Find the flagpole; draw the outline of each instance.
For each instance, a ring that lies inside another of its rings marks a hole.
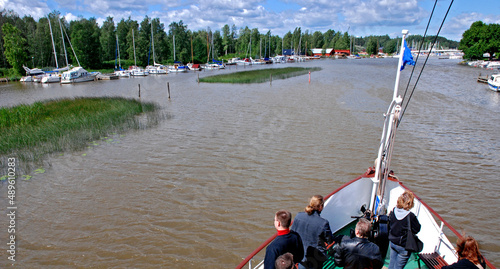
[[[403,57],[405,48],[404,43],[405,45],[405,40],[407,33],[408,35],[408,30],[403,30],[402,33],[403,35],[401,45],[399,61],[395,83],[393,99],[394,101],[398,96],[398,90],[400,77],[401,67],[403,63]]]

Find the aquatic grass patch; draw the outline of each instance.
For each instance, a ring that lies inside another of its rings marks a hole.
[[[35,163],[50,153],[78,150],[85,148],[88,144],[109,134],[123,132],[129,129],[140,129],[149,127],[159,123],[159,106],[153,103],[143,103],[137,100],[115,97],[101,97],[99,98],[84,98],[49,100],[28,105],[21,105],[10,108],[0,108],[0,167],[4,167],[7,157],[17,157],[20,163]]]
[[[322,69],[317,67],[313,68],[289,67],[285,68],[274,68],[254,70],[237,72],[226,74],[217,75],[200,78],[200,82],[213,83],[240,83],[244,84],[249,83],[261,83],[265,82],[270,81],[272,75],[272,80],[279,79],[284,79],[302,75],[310,73],[308,72],[318,71]]]

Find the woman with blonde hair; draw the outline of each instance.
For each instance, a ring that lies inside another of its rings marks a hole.
[[[389,269],[402,269],[406,264],[412,252],[405,249],[407,234],[409,229],[408,224],[410,224],[412,233],[415,234],[419,232],[421,228],[421,226],[416,216],[410,210],[414,205],[414,194],[407,190],[402,194],[400,195],[397,201],[397,206],[390,212],[389,219],[389,232],[390,248],[391,252],[390,257]]]
[[[451,265],[442,267],[442,269],[480,269],[487,268],[483,257],[480,253],[477,241],[471,236],[464,235],[462,238],[458,238],[456,250],[459,258],[457,262]]]
[[[327,258],[326,251],[326,247],[325,243],[330,244],[332,241],[332,234],[328,220],[324,219],[320,215],[323,209],[324,203],[323,195],[316,195],[311,197],[309,203],[303,212],[299,212],[295,218],[292,225],[291,230],[297,232],[300,236],[302,240],[304,248],[304,258],[299,265],[299,268],[322,268],[324,262]]]

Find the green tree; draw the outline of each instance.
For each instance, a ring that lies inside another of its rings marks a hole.
[[[132,21],[131,20],[130,25],[128,32],[126,36],[126,43],[127,43],[126,47],[126,51],[128,55],[128,59],[135,62],[133,63],[135,64],[141,65],[141,62],[137,62],[137,56],[134,49],[136,45],[138,36],[139,26],[137,22],[136,21]]]
[[[117,50],[116,45],[116,41],[115,24],[112,17],[107,17],[103,24],[101,28],[100,43],[102,52],[102,56],[101,61],[107,61],[112,60],[116,58],[116,52]]]
[[[136,54],[138,65],[140,61],[142,66],[147,65],[152,63],[151,47],[151,27],[150,18],[146,15],[142,22],[140,23],[140,27],[138,33],[136,33],[136,40],[135,38],[136,46]]]
[[[373,37],[370,37],[368,42],[367,45],[366,50],[369,55],[377,55],[378,53],[378,43],[377,38]]]
[[[460,42],[459,49],[464,52],[464,58],[469,59],[482,59],[483,55],[486,51],[487,42],[486,37],[487,39],[487,26],[481,21],[477,21],[472,23],[471,27],[463,33],[462,38]]]
[[[36,52],[37,48],[35,43],[35,39],[37,24],[35,20],[30,16],[22,17],[25,24],[25,33],[28,46],[27,48],[28,60],[30,60],[28,64],[29,67],[34,68],[34,56]]]
[[[70,24],[71,39],[71,43],[75,52],[76,56],[72,55],[70,57],[77,57],[81,66],[85,68],[101,68],[100,54],[101,56],[100,37],[100,30],[97,23],[96,19],[92,17],[88,20],[83,18],[77,21],[72,21]],[[76,58],[73,58],[73,63],[77,63]]]
[[[325,39],[323,35],[320,31],[315,31],[312,36],[311,43],[311,48],[322,48],[324,43],[325,43]]]
[[[222,27],[222,43],[224,54],[226,55],[229,53],[231,53],[231,47],[232,39],[229,24],[228,26],[227,24]]]
[[[118,36],[118,42],[120,50],[120,58],[122,59],[126,59],[133,60],[133,49],[131,30],[134,26],[136,31],[138,26],[137,27],[137,22],[131,20],[130,16],[127,20],[126,20],[122,18],[116,27],[116,32]],[[131,50],[132,53],[130,54],[130,50]],[[129,50],[129,47],[132,48]]]
[[[334,48],[337,50],[348,50],[350,46],[350,41],[349,36],[347,32],[345,32],[341,37],[339,34],[339,37],[336,42]]]
[[[383,46],[383,52],[385,53],[392,54],[396,52],[397,50],[396,45],[397,47],[397,39],[391,39],[387,41],[386,41]]]
[[[187,25],[184,24],[182,20],[178,22],[172,22],[169,26],[169,30],[168,37],[172,43],[172,48],[175,48],[175,55],[172,55],[172,59],[186,63],[191,61],[191,57],[190,35],[188,34]],[[173,43],[174,38],[175,34],[175,47]]]
[[[207,62],[207,38],[208,34],[206,30],[201,30],[192,34],[193,42],[193,63],[203,63]]]
[[[21,75],[23,71],[23,65],[27,60],[27,53],[24,49],[27,45],[26,39],[22,37],[21,32],[15,27],[9,23],[2,24],[2,32],[4,36],[4,53],[7,60],[12,67],[15,75]]]
[[[155,61],[158,63],[165,63],[169,60],[170,50],[167,36],[165,31],[165,27],[163,23],[161,23],[159,18],[156,18],[152,20],[154,41],[155,51]]]

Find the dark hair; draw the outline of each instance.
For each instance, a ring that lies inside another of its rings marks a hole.
[[[290,212],[285,210],[281,210],[277,212],[276,213],[276,218],[280,223],[283,228],[289,228],[291,223],[292,216]]]
[[[275,268],[278,269],[292,269],[294,265],[293,259],[293,255],[291,253],[287,252],[288,253],[283,254],[276,259],[275,264]]]
[[[357,224],[356,225],[356,230],[362,237],[367,238],[369,237],[371,229],[371,223],[368,219],[364,218],[360,218]]]
[[[457,239],[457,246],[456,248],[459,259],[466,259],[470,261],[475,264],[476,264],[480,263],[480,259],[482,262],[482,255],[480,254],[478,244],[476,240],[471,236],[469,236],[463,235],[463,237]]]
[[[319,195],[314,195],[314,196],[310,198],[309,205],[305,208],[305,212],[309,215],[312,215],[314,211],[320,211],[320,207],[324,204],[324,201],[323,196]]]

